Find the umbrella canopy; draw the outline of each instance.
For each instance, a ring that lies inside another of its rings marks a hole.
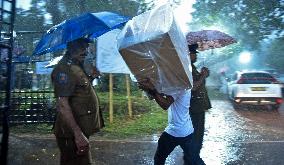
[[[110,12],[106,12],[90,13],[86,13],[74,18],[64,21],[48,30],[43,36],[36,47],[33,54],[35,55],[39,55],[55,51],[66,48],[66,43],[82,37],[95,38],[109,31],[120,27],[124,25],[130,18]]]
[[[198,50],[202,51],[205,50],[211,49],[224,47],[231,44],[236,43],[236,40],[232,37],[227,34],[224,33],[216,30],[201,30],[203,31],[189,32],[186,36],[186,37],[188,45],[196,44],[197,42],[198,46]]]

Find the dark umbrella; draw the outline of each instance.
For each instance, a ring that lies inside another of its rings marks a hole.
[[[36,55],[44,54],[49,52],[53,52],[58,50],[66,48],[66,43],[82,37],[95,38],[109,31],[120,27],[124,25],[130,18],[110,12],[99,12],[97,13],[86,13],[74,18],[64,21],[48,30],[43,36],[36,47],[33,54]]]
[[[205,50],[211,49],[224,47],[231,44],[236,43],[236,40],[232,37],[222,32],[215,30],[201,30],[203,31],[189,32],[186,36],[186,40],[187,38],[188,45],[196,44],[197,42],[198,46],[198,50],[202,51]]]

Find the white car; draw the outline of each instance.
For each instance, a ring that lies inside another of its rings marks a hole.
[[[274,109],[278,109],[280,105],[283,101],[282,91],[283,85],[274,77],[268,72],[260,71],[247,71],[245,72],[236,72],[228,83],[228,93],[229,99],[233,100],[234,109],[238,109],[240,105],[269,105]]]

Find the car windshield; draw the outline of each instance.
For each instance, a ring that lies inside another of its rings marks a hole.
[[[268,84],[275,83],[276,81],[276,79],[272,76],[270,74],[264,73],[245,73],[241,75],[240,82],[238,83],[245,84]]]

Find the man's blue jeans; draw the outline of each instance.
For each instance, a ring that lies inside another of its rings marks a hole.
[[[204,164],[203,160],[201,163],[198,159],[198,154],[196,151],[197,146],[192,143],[192,134],[185,137],[176,137],[172,136],[165,132],[163,132],[158,141],[158,145],[154,158],[154,164],[157,165],[164,165],[167,157],[175,148],[175,147],[179,145],[183,150],[184,152],[184,164],[187,165],[204,165]]]

